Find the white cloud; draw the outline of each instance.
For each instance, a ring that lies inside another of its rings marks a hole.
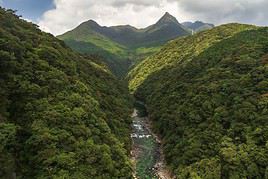
[[[81,23],[90,19],[96,20],[99,24],[108,26],[122,24],[129,24],[138,27],[145,27],[153,23],[157,20],[167,11],[176,15],[178,10],[177,2],[167,2],[167,0],[98,0],[54,0],[55,6],[57,8],[47,11],[40,20],[38,24],[42,30],[52,33],[56,35],[60,34],[72,29]]]
[[[60,34],[72,29],[81,23],[90,19],[96,20],[99,24],[109,26],[123,24],[129,24],[138,27],[145,27],[154,23],[167,11],[176,17],[180,22],[188,20],[200,20],[217,24],[231,22],[254,23],[252,24],[264,25],[268,16],[268,12],[266,9],[268,6],[268,0],[205,0],[201,1],[193,0],[54,0],[55,6],[56,8],[46,12],[40,20],[38,24],[45,31],[50,32],[56,35]]]
[[[180,7],[183,11],[189,15],[193,15],[195,19],[197,18],[217,24],[232,22],[250,23],[260,25],[268,25],[267,21],[268,13],[267,9],[268,5],[268,0],[205,0],[201,1],[191,0],[179,0]]]

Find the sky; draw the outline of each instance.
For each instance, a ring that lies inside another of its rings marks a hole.
[[[44,13],[47,11],[55,8],[53,1],[54,0],[0,0],[0,5],[3,7],[12,9],[17,10],[19,15],[23,15],[23,18],[30,20],[33,22],[38,23]]]
[[[81,23],[90,19],[94,20],[101,25],[109,26],[116,25],[123,25],[128,24],[140,28],[146,27],[156,22],[166,12],[168,12],[177,18],[179,22],[199,20],[217,25],[232,22],[246,23],[264,26],[268,25],[268,0],[185,0],[0,0],[0,5],[3,7],[18,10],[17,14],[23,16],[23,18],[38,24],[41,29],[52,34],[57,35],[61,34],[76,27]]]

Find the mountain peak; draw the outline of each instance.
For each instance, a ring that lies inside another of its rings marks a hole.
[[[93,20],[89,20],[85,22],[86,24],[90,25],[94,25],[95,26],[99,24],[95,21]]]
[[[97,30],[101,28],[101,27],[96,21],[92,20],[87,20],[89,21],[84,22],[77,27],[77,28],[88,29],[92,29]]]
[[[175,17],[170,14],[170,13],[167,12],[163,15],[165,16],[161,16],[163,17],[157,22],[157,24],[161,23],[160,24],[166,23],[164,24],[168,23],[172,23],[170,22],[175,23],[179,24],[179,23]]]
[[[173,16],[168,12],[167,12],[163,15],[166,16]]]

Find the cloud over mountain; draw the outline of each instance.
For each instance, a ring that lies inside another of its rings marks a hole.
[[[163,13],[167,11],[174,15],[180,21],[199,20],[218,24],[232,22],[250,23],[260,25],[267,25],[268,12],[265,7],[268,7],[268,0],[205,0],[201,1],[191,0],[103,0],[99,1],[89,0],[54,0],[55,8],[46,12],[40,20],[39,25],[42,29],[57,35],[73,28],[82,22],[92,18],[97,21],[102,25],[107,25],[130,24],[137,27],[144,27],[156,21]]]

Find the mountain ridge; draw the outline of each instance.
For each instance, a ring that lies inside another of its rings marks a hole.
[[[56,37],[66,42],[72,49],[73,49],[81,53],[92,54],[104,55],[106,64],[109,66],[113,73],[120,77],[124,77],[133,64],[137,64],[142,59],[158,51],[162,45],[169,41],[179,37],[186,36],[191,34],[191,30],[179,23],[176,18],[167,12],[155,23],[145,28],[137,28],[130,25],[126,25],[112,26],[108,27],[99,25],[95,20],[89,20],[82,23],[72,30]]]
[[[179,36],[189,35],[189,33],[186,28],[181,25],[174,16],[170,15],[167,11],[156,23],[145,28],[137,28],[133,26],[129,25],[107,26],[103,26],[99,25],[96,21],[92,20],[89,20],[84,22],[79,25],[74,29],[63,34],[58,36],[58,38],[63,39],[67,38],[68,34],[85,27],[90,28],[86,30],[92,30],[116,42],[126,46],[130,46],[134,44],[137,46],[137,43],[143,44],[149,39],[145,37],[149,34],[149,33],[157,31],[160,27],[160,30],[164,26],[169,26],[169,28],[177,28],[181,30],[178,30],[176,35]],[[133,40],[133,42],[129,42],[129,39]],[[154,42],[158,40],[150,40]],[[159,41],[164,41],[160,39]],[[172,38],[168,39],[169,40]]]
[[[178,20],[173,16],[169,13],[167,12],[163,15],[165,16],[163,16],[158,20],[156,24],[161,23],[165,23],[169,22],[178,23],[179,24]]]

